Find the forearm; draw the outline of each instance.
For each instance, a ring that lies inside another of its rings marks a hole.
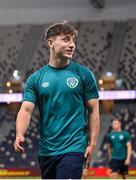
[[[129,160],[131,159],[132,149],[131,145],[130,144],[127,148],[127,155],[126,159],[130,159]]]
[[[108,147],[108,151],[109,159],[111,159],[111,149],[112,148]]]
[[[89,114],[89,119],[90,133],[90,144],[95,146],[97,141],[98,136],[100,128],[100,122],[99,113],[93,112]]]
[[[27,130],[30,123],[31,114],[27,111],[23,110],[20,110],[18,113],[16,121],[16,136],[20,136],[20,135],[24,136],[24,135]]]

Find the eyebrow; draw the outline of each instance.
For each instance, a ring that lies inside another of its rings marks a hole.
[[[76,41],[77,40],[76,36],[72,35],[74,36],[72,36],[68,34],[65,34],[67,35],[63,35],[65,36],[61,38],[71,38],[71,36],[73,40]]]

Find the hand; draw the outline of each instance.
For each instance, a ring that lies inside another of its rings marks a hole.
[[[17,136],[15,141],[14,144],[14,148],[16,152],[24,152],[24,150],[23,146],[22,146],[25,140],[24,136]]]
[[[125,161],[125,165],[129,165],[130,163],[130,159],[127,158]]]
[[[90,145],[88,146],[87,147],[84,155],[85,159],[85,168],[88,168],[89,166],[90,161],[93,153],[95,149],[95,145]]]

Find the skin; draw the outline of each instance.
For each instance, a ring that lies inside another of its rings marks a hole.
[[[47,42],[50,49],[50,57],[49,64],[57,68],[60,68],[68,64],[69,63],[69,59],[72,58],[75,48],[75,36],[61,34],[60,36],[56,36],[51,38],[49,38]]]
[[[131,142],[127,142],[126,147],[127,145],[127,156],[125,161],[125,165],[129,165],[130,163],[131,156],[132,152],[132,147]],[[112,123],[112,129],[116,132],[122,131],[121,130],[121,125],[120,121],[117,120],[119,119],[114,119],[114,121]],[[117,179],[119,175],[121,175],[123,179],[127,179],[127,175],[120,174],[117,172],[112,172],[111,170],[110,175],[111,179]],[[109,143],[108,148],[109,157],[111,160],[111,154],[112,148]]]
[[[14,147],[16,152],[24,152],[23,144],[25,140],[25,136],[24,138],[25,133],[27,130],[29,126],[32,113],[34,109],[35,104],[34,106],[34,104],[30,102],[24,101],[22,104],[20,109],[17,115],[16,124],[16,139],[14,143]]]
[[[100,123],[99,110],[99,103],[98,99],[91,99],[93,100],[88,100],[86,103],[87,108],[89,113],[89,127],[91,131],[90,136],[90,144],[87,146],[84,156],[86,158],[86,162],[85,167],[88,168],[89,166],[90,161],[94,151],[95,150],[98,136],[100,127]]]
[[[47,43],[50,50],[50,57],[49,64],[54,67],[59,68],[63,67],[69,64],[69,59],[71,59],[73,55],[75,48],[75,39],[77,39],[73,36],[68,34],[69,35],[60,34],[62,35],[52,37],[47,40]],[[87,146],[84,156],[86,158],[86,162],[85,167],[88,167],[89,165],[90,160],[95,149],[98,135],[100,126],[99,111],[99,103],[98,99],[87,100],[86,104],[89,114],[89,126],[91,130],[90,137],[90,145]],[[35,105],[34,104],[30,102],[24,101],[22,104],[17,116],[16,125],[16,139],[14,145],[15,151],[18,152],[24,152],[23,144],[25,140],[24,136],[29,126],[32,113]]]

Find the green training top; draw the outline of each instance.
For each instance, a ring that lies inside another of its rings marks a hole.
[[[49,65],[50,64],[46,65],[31,75],[28,79],[25,86],[23,101],[28,101],[34,103],[38,103],[40,114],[40,137],[41,135],[39,146],[39,155],[48,156],[62,154],[70,152],[84,152],[87,145],[87,136],[86,127],[87,123],[86,116],[85,100],[94,99],[99,97],[95,79],[93,73],[87,68],[72,61],[70,63],[62,68],[55,68]]]
[[[111,145],[112,153],[112,159],[122,160],[126,159],[127,153],[127,145],[126,147],[127,142],[131,141],[130,140],[130,136],[128,132],[122,130],[118,132],[114,131],[113,131],[110,133],[108,135],[109,144]]]

